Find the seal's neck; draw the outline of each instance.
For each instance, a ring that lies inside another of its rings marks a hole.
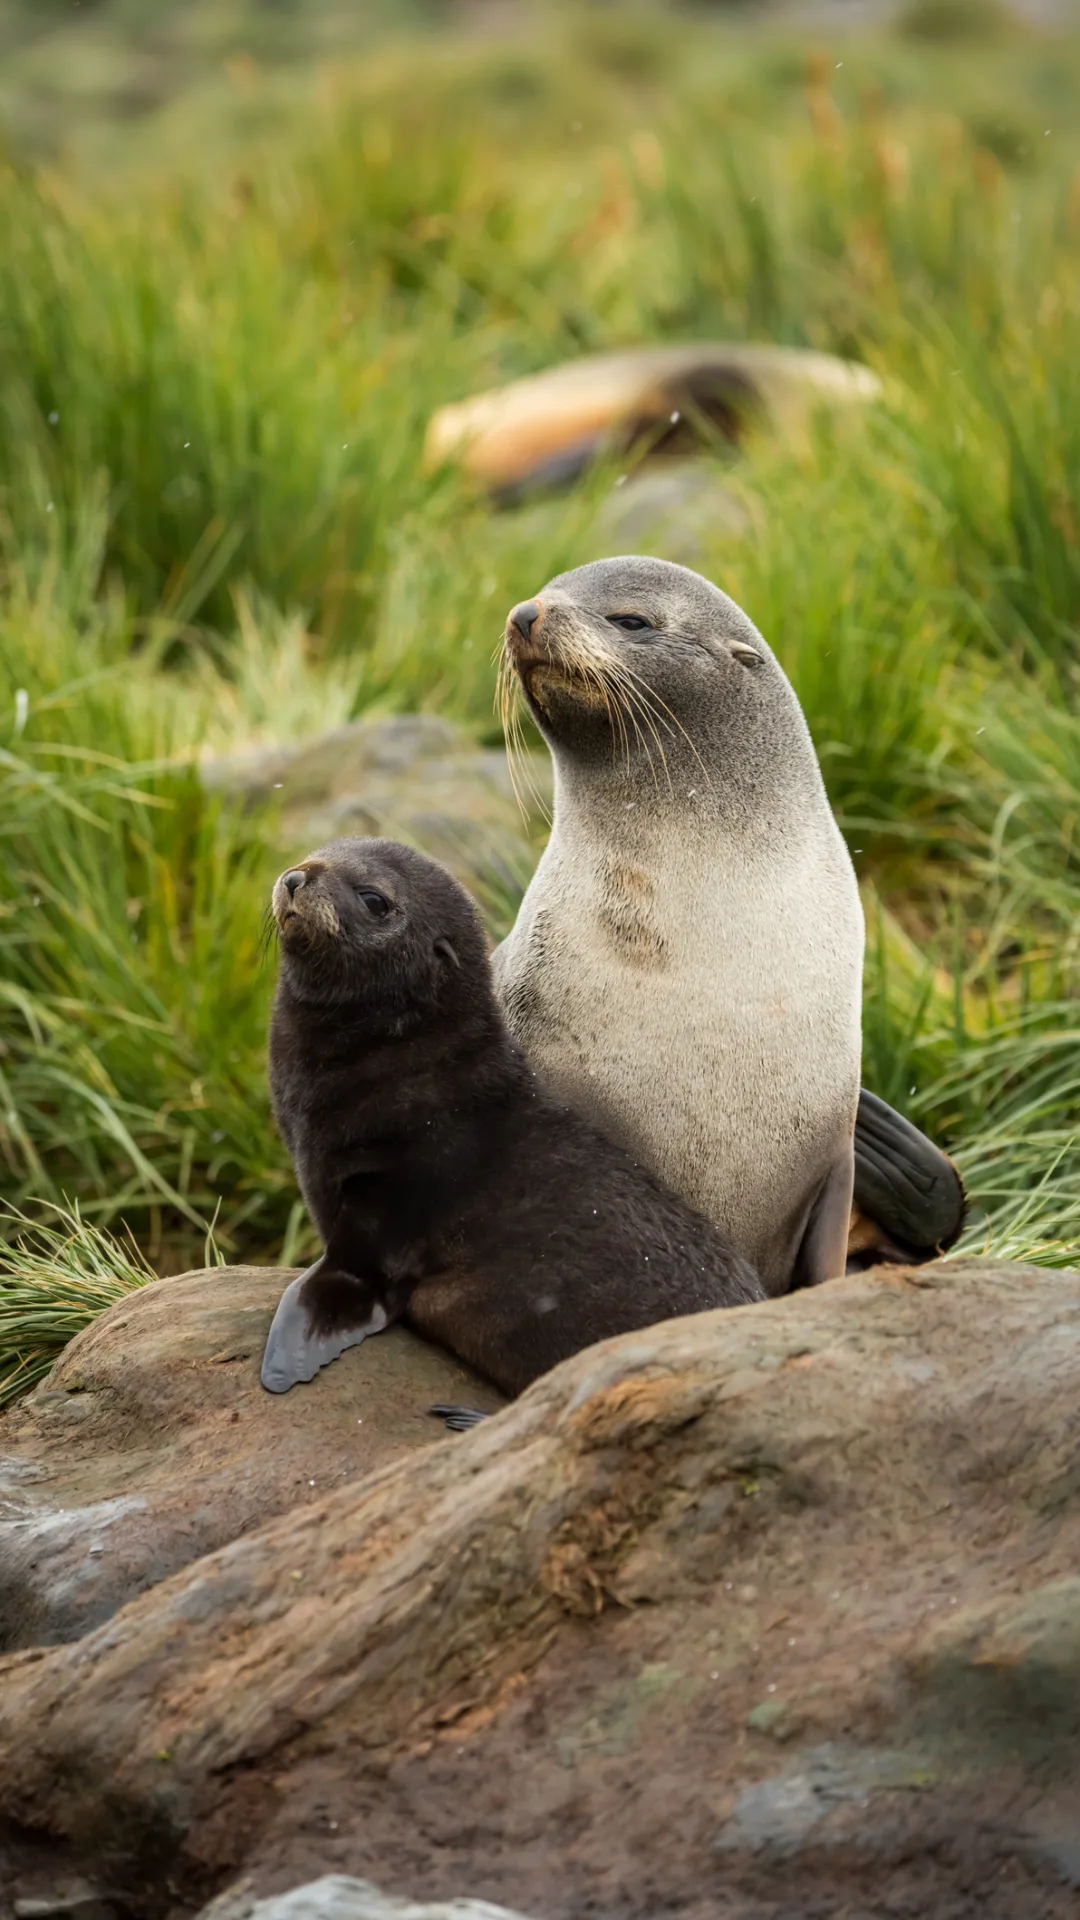
[[[621,844],[636,846],[643,855],[653,846],[661,856],[675,845],[700,838],[713,847],[726,841],[744,851],[751,847],[790,846],[801,840],[817,809],[807,808],[799,784],[777,785],[767,804],[751,781],[712,774],[708,765],[686,753],[670,758],[667,766],[597,766],[561,756],[555,760],[553,834],[579,845],[610,846],[614,836]]]

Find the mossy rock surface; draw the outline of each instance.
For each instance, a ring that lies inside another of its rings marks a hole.
[[[285,1396],[271,1396],[259,1384],[259,1366],[271,1319],[292,1268],[215,1268],[153,1283],[117,1304],[70,1344],[44,1383],[0,1421],[0,1640],[6,1649],[71,1640],[102,1624],[135,1595],[280,1513],[305,1505],[444,1434],[426,1408],[441,1401],[496,1408],[502,1398],[454,1359],[401,1327],[343,1356],[308,1385]]]

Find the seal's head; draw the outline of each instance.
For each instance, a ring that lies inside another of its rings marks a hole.
[[[477,912],[467,894],[445,869],[402,844],[378,839],[341,839],[320,848],[283,873],[272,888],[271,908],[283,951],[282,973],[299,999],[355,1005],[373,1019],[382,1011],[397,1024],[406,1005],[418,1013],[454,1010],[466,985],[471,996],[483,991],[487,976],[486,942]]]
[[[508,718],[515,680],[557,759],[606,761],[632,775],[639,763],[652,771],[687,761],[724,778],[737,778],[798,744],[797,759],[810,744],[794,694],[770,648],[738,605],[702,576],[682,566],[636,555],[596,561],[551,579],[536,598],[513,607],[506,624],[503,651],[503,691]]]

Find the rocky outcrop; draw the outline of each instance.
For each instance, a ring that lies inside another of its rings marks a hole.
[[[540,824],[553,787],[549,756],[531,753],[515,787],[504,749],[482,749],[449,722],[433,715],[413,714],[358,722],[292,743],[261,747],[227,758],[204,762],[201,776],[210,790],[235,796],[242,804],[258,804],[275,797],[281,807],[281,844],[305,851],[338,837],[376,835],[414,842],[445,862],[467,883],[486,873],[509,874],[511,884],[523,885],[533,860],[525,850],[529,832]]]
[[[1047,1920],[1075,1912],[1080,1781],[1080,1391],[1080,1275],[961,1262],[857,1277],[763,1305],[676,1322],[586,1350],[484,1426],[322,1491],[163,1581],[74,1645],[18,1652],[0,1666],[0,1807],[17,1837],[84,1872],[107,1871],[135,1918],[190,1910],[244,1871],[262,1898],[329,1873],[357,1874],[418,1901],[467,1893],[551,1920],[580,1915],[778,1920],[779,1915]],[[386,1335],[359,1350],[374,1361]]]
[[[0,1646],[8,1648],[70,1640],[99,1625],[135,1595],[276,1515],[320,1500],[329,1489],[368,1474],[404,1452],[436,1441],[441,1430],[425,1411],[432,1402],[468,1400],[487,1409],[500,1406],[501,1397],[446,1354],[397,1328],[377,1346],[358,1347],[301,1391],[275,1400],[259,1384],[259,1365],[270,1321],[293,1269],[217,1268],[151,1284],[122,1301],[71,1343],[42,1386],[0,1420]]]

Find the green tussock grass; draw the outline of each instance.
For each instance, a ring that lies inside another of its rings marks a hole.
[[[78,1211],[59,1207],[51,1215],[56,1224],[31,1220],[14,1209],[0,1216],[10,1237],[0,1268],[0,1410],[44,1377],[64,1347],[101,1312],[156,1277],[133,1242],[108,1234],[82,1220]]]
[[[802,699],[869,907],[864,1077],[957,1153],[975,1202],[965,1245],[1058,1263],[1080,1257],[1080,1022],[1077,1018],[1080,547],[1080,129],[1070,111],[1080,67],[1078,43],[924,4],[893,37],[728,29],[720,22],[583,11],[499,44],[436,38],[289,73],[252,68],[202,84],[193,58],[158,116],[65,155],[53,131],[22,145],[15,122],[0,188],[0,1162],[9,1205],[48,1222],[67,1203],[100,1256],[127,1230],[156,1271],[200,1260],[208,1221],[229,1258],[301,1258],[313,1245],[266,1100],[264,1043],[272,970],[260,930],[271,879],[295,855],[272,805],[241,813],[205,790],[199,759],[396,710],[435,709],[494,742],[492,653],[507,605],[606,545],[597,523],[614,474],[594,474],[563,498],[500,512],[453,473],[423,470],[425,422],[440,403],[587,350],[700,336],[769,340],[853,355],[880,374],[885,399],[856,416],[716,462],[744,517],[704,534],[700,566],[745,606],[779,652]],[[506,927],[535,847],[480,878],[492,931]],[[8,1300],[29,1256],[9,1221]],[[46,56],[22,23],[18,59]],[[103,10],[100,31],[123,37],[121,11]]]

